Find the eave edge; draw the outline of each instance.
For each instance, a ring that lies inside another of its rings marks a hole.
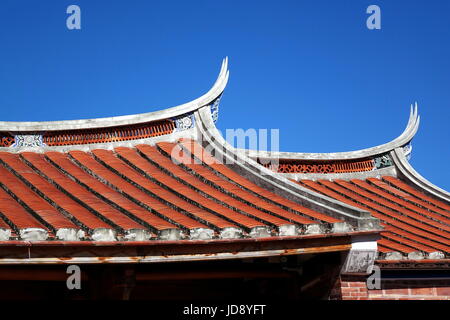
[[[450,193],[438,187],[426,179],[417,172],[411,165],[405,156],[403,148],[397,148],[392,150],[390,154],[398,171],[403,177],[407,179],[409,183],[415,186],[429,194],[443,201],[450,203]]]

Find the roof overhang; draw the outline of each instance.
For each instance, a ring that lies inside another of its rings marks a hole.
[[[306,254],[316,254],[328,252],[342,252],[349,251],[352,246],[352,241],[355,236],[378,234],[372,230],[363,232],[341,233],[322,235],[307,235],[292,237],[277,237],[254,239],[215,240],[182,241],[102,242],[85,241],[81,242],[41,241],[30,242],[24,241],[14,241],[0,242],[1,253],[0,258],[0,264],[88,264],[111,263],[151,263],[166,262],[219,260],[267,257]]]

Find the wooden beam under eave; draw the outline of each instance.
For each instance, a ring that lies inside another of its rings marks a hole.
[[[85,257],[81,256],[65,257],[53,257],[49,256],[45,257],[29,258],[0,258],[0,265],[17,264],[89,264],[116,263],[154,263],[169,262],[200,261],[223,260],[268,257],[307,254],[347,251],[351,250],[351,244],[341,244],[337,245],[302,248],[296,248],[256,251],[228,252],[210,253],[176,254],[132,256],[122,255],[124,256],[93,256]]]

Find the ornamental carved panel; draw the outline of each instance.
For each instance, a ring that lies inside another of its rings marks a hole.
[[[375,260],[376,256],[376,250],[350,250],[343,268],[342,273],[369,273],[371,270]]]
[[[190,129],[194,127],[195,121],[194,114],[192,113],[188,114],[187,114],[174,118],[176,131],[182,131]]]
[[[321,174],[333,173],[354,172],[369,171],[374,170],[375,166],[374,161],[371,159],[367,160],[353,161],[325,161],[319,162],[300,160],[299,161],[293,160],[279,160],[279,164],[275,165],[266,164],[264,166],[276,172],[281,173],[323,173]]]
[[[22,148],[23,147],[40,147],[44,145],[42,135],[38,134],[22,134],[18,135],[15,135],[15,141],[12,147]]]
[[[219,114],[219,105],[221,97],[220,95],[211,105],[210,107],[211,113],[212,118],[214,122],[217,122]]]

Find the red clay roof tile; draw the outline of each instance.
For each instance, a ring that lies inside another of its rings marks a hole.
[[[383,180],[388,181],[390,185],[377,178],[369,178],[365,181],[356,179],[351,180],[351,182],[339,179],[333,181],[325,180],[312,181],[308,180],[302,180],[298,183],[318,192],[346,203],[369,211],[375,217],[380,219],[385,230],[381,233],[382,237],[379,243],[379,252],[397,251],[405,253],[416,251],[421,251],[428,253],[439,251],[450,253],[450,242],[448,222],[444,209],[444,204],[432,198],[427,196],[396,178],[383,176]],[[440,208],[434,205],[439,204]]]

